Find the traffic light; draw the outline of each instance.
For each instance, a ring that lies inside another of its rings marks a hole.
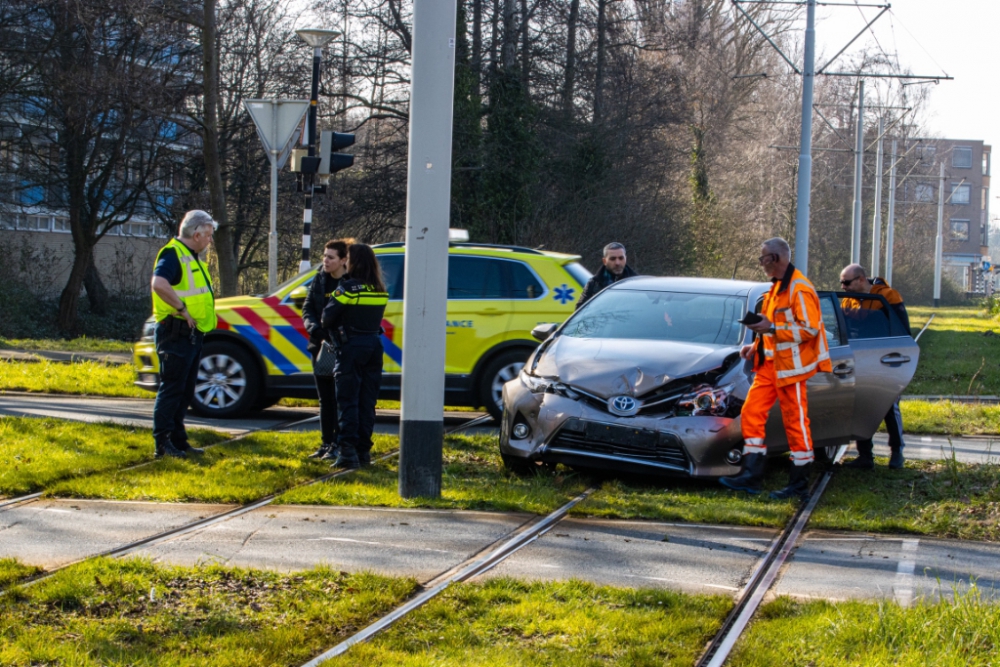
[[[338,152],[353,145],[355,141],[355,134],[339,133],[331,131],[322,131],[320,145],[320,154],[321,160],[318,173],[322,175],[335,173],[346,168],[353,166],[355,156]]]

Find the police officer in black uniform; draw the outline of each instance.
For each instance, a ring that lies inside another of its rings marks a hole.
[[[348,250],[348,277],[342,281],[323,311],[322,324],[337,347],[337,361],[334,372],[338,410],[339,433],[337,443],[340,452],[332,467],[353,469],[370,464],[371,438],[375,421],[375,409],[380,387],[383,362],[383,348],[380,337],[382,321],[388,298],[379,264],[371,248],[364,244],[352,244]]]
[[[322,263],[309,287],[308,295],[302,307],[302,317],[305,328],[309,336],[308,350],[314,363],[324,340],[330,341],[327,330],[323,328],[321,321],[323,310],[347,273],[346,267],[349,242],[354,240],[331,240],[325,244]],[[337,432],[338,416],[334,377],[313,374],[318,395],[322,442],[320,447],[308,457],[324,460],[337,460]]]

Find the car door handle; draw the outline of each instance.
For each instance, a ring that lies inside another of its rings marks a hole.
[[[892,366],[897,366],[903,363],[907,363],[910,361],[910,357],[896,353],[891,353],[880,358],[881,363]]]
[[[833,368],[832,372],[839,377],[847,377],[853,373],[853,367],[847,364],[839,364]]]

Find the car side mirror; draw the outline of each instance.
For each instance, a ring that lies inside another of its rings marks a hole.
[[[308,295],[308,286],[301,286],[296,288],[290,293],[289,297],[296,307],[301,310],[304,303]]]
[[[538,325],[531,330],[531,336],[540,342],[543,342],[549,338],[559,325],[555,323],[544,323]]]

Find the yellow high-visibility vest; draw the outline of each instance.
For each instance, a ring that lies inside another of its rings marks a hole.
[[[214,296],[207,268],[193,252],[177,238],[173,238],[157,254],[156,263],[158,263],[163,252],[171,248],[176,252],[181,268],[181,278],[179,283],[173,287],[175,293],[181,300],[196,323],[197,329],[205,333],[215,330],[217,323],[214,304]],[[154,318],[159,322],[171,316],[179,316],[175,308],[165,302],[154,291],[152,294]]]

